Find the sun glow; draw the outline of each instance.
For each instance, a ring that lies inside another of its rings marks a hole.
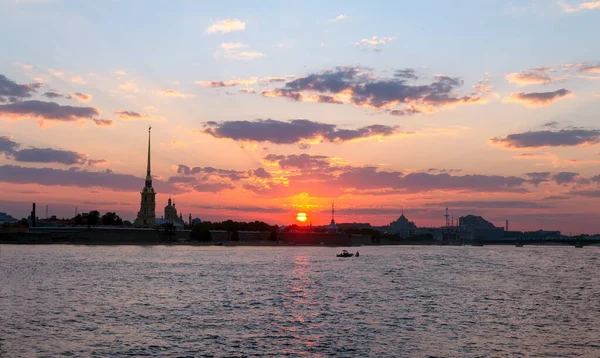
[[[304,213],[301,212],[297,214],[296,219],[297,221],[301,222],[305,222],[307,219],[307,215],[308,214]]]

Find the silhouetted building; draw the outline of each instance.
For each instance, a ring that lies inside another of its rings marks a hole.
[[[5,223],[10,224],[18,222],[18,220],[7,214],[3,212],[0,212],[0,225]]]
[[[328,233],[337,233],[338,231],[337,225],[335,224],[334,215],[335,211],[334,210],[334,204],[332,201],[332,216],[330,224],[326,227]]]
[[[168,223],[172,224],[177,227],[184,227],[185,225],[181,213],[178,218],[177,211],[175,206],[175,202],[169,197],[168,201],[168,205],[164,209],[164,217],[156,220],[156,224],[160,225]]]
[[[149,127],[148,147],[147,170],[145,181],[145,185],[141,192],[141,199],[140,210],[135,221],[135,226],[146,227],[151,227],[156,225],[155,205],[155,198],[156,194],[152,185],[151,166],[151,158],[150,153],[151,143],[150,141],[151,127]]]
[[[403,212],[400,217],[396,220],[390,223],[387,231],[392,234],[396,234],[404,238],[409,237],[415,234],[417,227],[414,222],[410,221],[405,217]]]
[[[504,234],[504,228],[500,227],[497,227],[480,216],[471,215],[467,215],[459,218],[459,230],[462,235],[460,236],[466,239],[477,240],[495,240],[503,238]],[[466,232],[469,235],[465,235]]]

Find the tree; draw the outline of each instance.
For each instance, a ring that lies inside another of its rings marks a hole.
[[[83,218],[81,214],[77,214],[73,219],[75,225],[83,225],[84,223],[84,222]]]
[[[96,210],[89,212],[87,219],[88,223],[88,226],[97,225],[99,224],[100,220],[100,212]]]
[[[121,225],[123,224],[123,220],[114,212],[108,212],[103,215],[101,220],[103,225]]]
[[[209,242],[213,239],[212,238],[211,232],[200,223],[193,226],[190,234],[190,238],[195,241],[204,242]]]

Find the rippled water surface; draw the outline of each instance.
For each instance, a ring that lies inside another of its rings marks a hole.
[[[264,247],[72,246],[22,246],[0,245],[0,357],[109,356],[254,356],[258,355],[297,356],[423,357],[428,356],[573,356],[600,357],[600,309],[599,248],[543,247],[360,247],[360,258],[343,259],[335,257],[336,248],[300,247]]]

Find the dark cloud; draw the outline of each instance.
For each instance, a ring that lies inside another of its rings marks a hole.
[[[0,153],[2,153],[8,156],[12,156],[17,150],[19,148],[20,144],[12,140],[12,137],[6,136],[1,136],[0,139]]]
[[[117,117],[121,119],[138,119],[151,117],[147,114],[143,114],[133,111],[120,110],[116,112]]]
[[[81,165],[86,164],[88,160],[86,155],[72,151],[51,149],[52,148],[31,148],[27,149],[23,149],[16,152],[13,157],[14,160],[21,162],[50,163],[59,163],[69,165]]]
[[[144,179],[132,175],[115,173],[110,170],[99,172],[76,170],[71,169],[67,170],[47,168],[32,168],[9,165],[4,165],[0,167],[0,182],[7,182],[17,184],[37,184],[49,186],[70,186],[86,188],[97,187],[119,191],[139,192],[144,183]],[[154,179],[153,184],[155,188],[158,192],[180,193],[181,189],[171,184]]]
[[[579,182],[585,179],[583,179],[579,177],[579,173],[571,172],[559,172],[553,174],[552,177],[556,184],[561,185],[574,183]]]
[[[2,105],[0,105],[0,118],[21,119],[25,119],[30,118],[42,120],[68,121],[76,121],[82,119],[90,119],[101,112],[97,109],[92,107],[82,107],[66,106],[60,105],[54,102],[46,102],[35,100],[28,100]]]
[[[5,76],[0,74],[0,102],[12,102],[32,97],[33,93],[37,92],[37,89],[44,85],[40,83],[26,84],[17,84],[16,82],[9,79]]]
[[[591,130],[576,128],[574,129],[565,129],[557,131],[532,131],[508,135],[502,138],[496,137],[490,139],[491,142],[504,145],[505,147],[520,148],[530,147],[534,148],[550,146],[552,147],[563,146],[574,146],[590,144],[596,144],[600,142],[600,130]]]
[[[329,157],[325,156],[304,154],[296,155],[281,155],[269,154],[264,157],[264,161],[271,163],[275,163],[283,169],[293,168],[300,169],[317,169],[321,170],[329,166]]]
[[[541,183],[550,181],[550,177],[552,173],[548,172],[530,172],[532,173],[528,173],[524,174],[529,178],[528,182],[533,184],[537,186]]]
[[[262,168],[257,168],[259,169],[249,171],[249,173],[251,176],[263,179],[268,179],[272,177],[272,175],[263,168],[261,167]]]
[[[99,126],[111,126],[115,124],[114,120],[110,119],[92,119],[95,124]]]
[[[223,182],[206,182],[202,183],[199,183],[193,186],[193,189],[198,192],[219,192],[223,190],[229,189],[233,189],[234,187],[231,183]]]
[[[568,192],[569,195],[581,196],[589,198],[600,198],[600,190],[590,189],[582,189],[580,190],[573,190]]]
[[[59,98],[63,98],[64,96],[64,95],[56,91],[49,91],[45,93],[41,96],[46,97],[52,99]]]
[[[281,121],[269,119],[264,120],[260,119],[253,121],[231,121],[219,123],[213,122],[207,122],[203,132],[217,138],[226,138],[240,141],[269,142],[277,144],[295,144],[307,141],[313,141],[339,143],[344,142],[375,137],[386,137],[406,133],[399,130],[398,126],[373,125],[355,129],[338,129],[336,125],[316,122],[304,119],[299,119],[287,121]]]
[[[446,202],[426,204],[428,206],[444,207],[457,208],[478,208],[501,209],[538,209],[549,208],[549,206],[541,204],[535,202],[521,201],[446,201]]]
[[[196,204],[192,204],[191,207],[206,210],[212,211],[216,210],[233,211],[245,212],[254,213],[280,213],[289,212],[289,209],[282,208],[276,207],[268,207],[244,206],[240,207],[236,206],[220,206],[210,205]]]
[[[29,148],[18,150],[20,144],[11,140],[13,138],[4,136],[5,137],[0,137],[0,153],[4,153],[8,158],[21,162],[44,163],[57,163],[69,165],[94,165],[106,163],[106,160],[95,160],[89,159],[87,155],[73,151],[63,150],[58,150],[50,148]]]
[[[195,175],[199,174],[204,175],[213,175],[227,178],[234,181],[237,181],[248,176],[248,172],[242,171],[222,169],[219,169],[211,167],[190,167],[186,165],[182,165],[178,165],[177,173],[181,175]]]
[[[544,123],[542,126],[542,127],[551,128],[556,128],[559,124],[558,122],[554,121],[549,121],[551,122]]]
[[[394,77],[406,79],[410,79],[415,80],[419,79],[419,78],[416,74],[414,69],[408,69],[396,70],[394,73]]]
[[[568,196],[554,195],[556,196],[549,196],[544,198],[543,200],[567,200],[571,198]]]
[[[540,106],[549,105],[560,99],[570,96],[572,93],[572,91],[563,88],[552,92],[532,92],[528,93],[518,92],[511,93],[508,97],[505,98],[505,102],[511,102],[522,103],[529,106]]]
[[[421,85],[409,85],[406,81],[416,76],[411,70],[404,70],[396,71],[396,77],[391,79],[381,79],[370,72],[357,67],[338,67],[334,69],[298,78],[286,83],[283,88],[260,92],[264,97],[285,97],[298,102],[349,103],[359,106],[380,109],[389,109],[391,114],[400,115],[419,113],[432,113],[443,107],[450,107],[461,104],[481,103],[486,100],[480,92],[462,96],[456,94],[456,90],[464,84],[461,79],[444,76],[436,76],[432,83]],[[392,109],[399,106],[404,107]]]

